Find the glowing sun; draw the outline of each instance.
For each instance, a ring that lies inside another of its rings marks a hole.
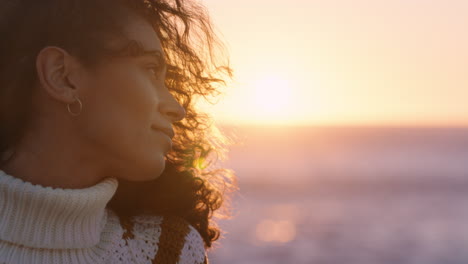
[[[286,113],[290,111],[292,106],[292,95],[293,87],[289,81],[281,77],[272,75],[263,77],[253,82],[252,86],[251,103],[251,107],[256,113],[264,117],[273,118]]]

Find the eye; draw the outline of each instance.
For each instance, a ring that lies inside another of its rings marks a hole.
[[[162,67],[160,65],[152,64],[148,66],[147,69],[150,73],[152,76],[157,78],[160,77],[162,69]]]

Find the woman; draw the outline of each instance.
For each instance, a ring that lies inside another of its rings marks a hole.
[[[223,83],[222,76],[230,76],[230,69],[217,63],[212,55],[216,40],[203,7],[191,1],[171,0],[11,0],[0,2],[0,154],[0,263],[208,263],[205,252],[220,235],[220,231],[211,220],[214,212],[220,208],[227,192],[234,189],[232,171],[225,169],[192,169],[194,148],[203,148],[203,153],[220,153],[219,142],[210,136],[207,116],[196,111],[193,99],[197,96],[217,95],[216,84]]]

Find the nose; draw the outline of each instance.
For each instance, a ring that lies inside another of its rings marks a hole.
[[[173,123],[181,120],[185,117],[186,113],[185,109],[183,107],[175,98],[172,94],[167,91],[163,101],[161,101],[160,107],[159,111],[165,116]]]

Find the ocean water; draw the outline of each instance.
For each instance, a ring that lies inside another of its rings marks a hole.
[[[238,143],[231,147],[229,158],[223,165],[237,171],[240,190],[233,198],[233,219],[217,221],[224,232],[223,236],[209,253],[211,263],[390,263],[468,263],[468,157],[468,128],[355,127],[226,127],[222,130],[235,137]]]

